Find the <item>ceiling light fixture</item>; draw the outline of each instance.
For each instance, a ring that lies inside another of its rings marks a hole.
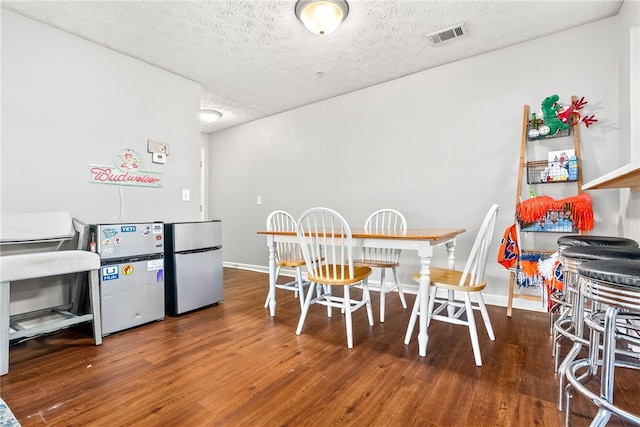
[[[202,109],[200,112],[200,119],[207,123],[213,123],[219,120],[222,116],[222,115],[219,111],[208,109]]]
[[[295,6],[295,12],[296,16],[305,26],[310,32],[321,35],[328,34],[336,30],[342,22],[347,17],[349,10],[349,6],[345,0],[298,0]]]

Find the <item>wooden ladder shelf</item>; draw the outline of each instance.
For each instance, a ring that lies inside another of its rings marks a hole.
[[[523,178],[527,172],[527,163],[529,160],[527,154],[527,150],[529,123],[530,117],[529,106],[525,104],[523,112],[521,140],[518,175],[515,204],[516,208],[522,201],[524,188],[523,187]],[[543,302],[543,295],[535,295],[524,293],[516,292],[516,273],[515,269],[510,269],[510,278],[507,311],[507,316],[511,318],[514,299],[521,299],[538,301]],[[577,124],[570,129],[573,136],[573,142],[575,153],[578,163],[578,173],[577,180],[573,181],[577,186],[577,194],[582,193],[582,174],[579,130]],[[522,241],[519,236],[520,254],[528,253],[553,254],[557,249],[523,249]],[[573,105],[577,99],[575,95],[571,99]],[[541,288],[541,292],[545,291]]]

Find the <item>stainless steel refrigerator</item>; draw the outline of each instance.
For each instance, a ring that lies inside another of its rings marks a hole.
[[[167,241],[165,246],[166,278],[165,288],[167,313],[174,314],[180,314],[218,303],[223,300],[223,282],[221,220],[208,221],[172,223],[165,224]]]
[[[100,285],[103,336],[150,322],[165,319],[164,268],[164,223],[153,223],[136,223],[98,224],[91,227],[92,237],[96,244],[96,249],[101,259]]]

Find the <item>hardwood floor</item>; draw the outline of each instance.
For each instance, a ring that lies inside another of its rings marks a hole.
[[[82,326],[11,346],[9,373],[0,378],[0,393],[23,426],[441,426],[562,426],[562,415],[556,408],[556,379],[553,372],[547,314],[515,310],[513,318],[507,318],[503,307],[489,307],[497,341],[490,342],[480,321],[479,330],[484,367],[475,367],[467,328],[435,322],[431,325],[427,357],[419,357],[416,336],[407,347],[402,343],[411,309],[403,310],[395,295],[388,295],[386,321],[369,328],[364,309],[354,313],[354,349],[347,349],[343,317],[337,312],[327,319],[325,307],[312,306],[301,336],[294,335],[300,308],[292,293],[279,291],[277,316],[272,319],[263,307],[268,285],[267,274],[225,268],[225,301],[219,305],[107,336],[101,346],[93,346],[89,326]],[[618,376],[620,390],[615,397],[630,410],[640,414],[640,383],[635,371]],[[573,408],[573,426],[586,426],[596,411],[591,404],[577,396]],[[373,293],[374,314],[378,315],[377,293]],[[414,295],[407,295],[408,303],[413,303]],[[614,419],[610,425],[625,425]]]

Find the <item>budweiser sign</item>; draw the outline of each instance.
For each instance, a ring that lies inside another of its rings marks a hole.
[[[138,153],[130,149],[124,149],[117,152],[114,158],[115,167],[102,166],[96,165],[89,165],[90,182],[94,183],[152,187],[161,187],[161,173],[140,170],[142,162]]]

